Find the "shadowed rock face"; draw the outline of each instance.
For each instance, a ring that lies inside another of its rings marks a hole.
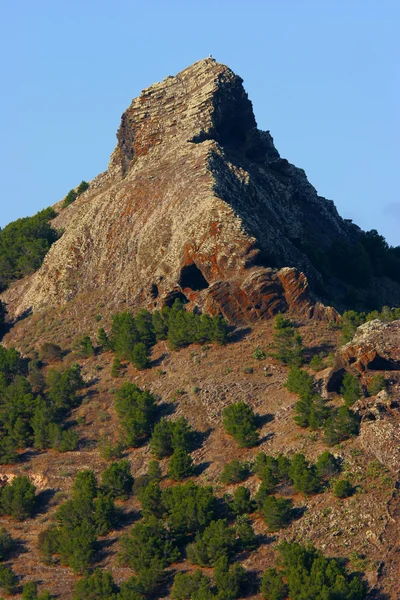
[[[333,319],[336,313],[310,300],[305,272],[310,282],[318,282],[320,275],[296,246],[312,237],[322,249],[335,239],[351,240],[355,229],[339,216],[332,202],[319,197],[302,171],[280,158],[269,132],[258,131],[250,102],[239,78],[229,68],[210,59],[197,62],[177,75],[145,89],[123,114],[117,136],[118,142],[107,171],[92,181],[88,190],[54,220],[54,226],[66,230],[61,238],[53,245],[40,270],[31,277],[15,284],[4,296],[14,315],[72,301],[78,303],[81,296],[97,299],[112,307],[144,305],[161,306],[179,295],[203,309],[224,314],[231,322],[247,322],[291,308],[305,315]]]

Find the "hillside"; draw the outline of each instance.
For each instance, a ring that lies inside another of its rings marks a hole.
[[[339,215],[332,201],[320,197],[301,170],[280,157],[269,132],[259,131],[241,79],[225,66],[207,58],[143,91],[124,113],[108,170],[89,183],[83,182],[52,208],[9,225],[0,234],[0,325],[3,335],[0,347],[0,529],[0,593],[24,600],[143,600],[151,598],[234,600],[240,598],[287,600],[394,600],[400,597],[399,571],[400,371],[400,308],[400,287],[397,248],[390,248],[377,232],[365,232]]]

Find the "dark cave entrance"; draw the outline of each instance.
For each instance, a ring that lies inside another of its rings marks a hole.
[[[209,284],[200,270],[193,262],[192,264],[182,267],[180,278],[178,283],[182,289],[189,288],[194,291],[199,291],[208,288]]]
[[[393,361],[388,360],[384,358],[377,354],[371,362],[369,362],[368,367],[371,370],[376,370],[380,371],[387,370],[398,370],[400,367],[400,363]]]

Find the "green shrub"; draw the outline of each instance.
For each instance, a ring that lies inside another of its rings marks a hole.
[[[318,493],[320,491],[321,485],[316,466],[308,463],[303,454],[299,453],[294,455],[290,466],[289,473],[296,491],[303,493],[307,495]]]
[[[194,441],[195,435],[186,418],[181,417],[174,421],[167,421],[164,417],[155,425],[150,442],[150,446],[153,454],[159,458],[170,456],[174,450],[182,449],[188,452],[192,451],[194,446]]]
[[[140,522],[131,529],[129,533],[122,535],[120,543],[121,547],[120,558],[123,563],[134,569],[137,576],[138,590],[142,593],[151,595],[157,587],[165,578],[165,568],[179,557],[179,551],[175,546],[169,534],[163,526],[162,522],[150,516],[146,521]]]
[[[282,573],[277,571],[275,568],[268,568],[264,573],[261,582],[261,586],[260,590],[262,597],[268,600],[286,600],[288,593],[288,586],[283,582],[282,577]]]
[[[217,501],[214,495],[211,487],[198,486],[194,482],[190,481],[189,482],[171,487],[166,488],[162,494],[162,502],[166,510],[168,527],[173,532],[176,537],[183,537],[203,530],[217,517]]]
[[[329,478],[334,475],[340,472],[340,460],[336,458],[330,453],[326,451],[319,455],[316,463],[316,467],[318,474],[321,478]]]
[[[73,189],[71,189],[65,197],[62,204],[62,208],[64,209],[66,208],[75,201],[78,195],[76,191]]]
[[[236,538],[234,529],[228,526],[227,520],[222,520],[212,521],[208,527],[201,534],[197,534],[195,542],[187,547],[187,555],[190,562],[203,566],[214,566],[218,559],[226,556],[228,559],[233,556],[236,550]]]
[[[293,518],[293,502],[289,499],[277,498],[273,496],[266,497],[262,507],[261,513],[267,526],[269,531],[274,532],[287,526]]]
[[[3,561],[7,559],[14,545],[14,541],[11,536],[3,526],[0,530],[0,561]]]
[[[5,593],[10,595],[15,593],[18,582],[18,578],[12,570],[12,569],[4,565],[0,565],[0,587]]]
[[[348,497],[352,495],[354,491],[353,487],[350,482],[346,479],[342,479],[342,480],[337,481],[335,485],[333,490],[334,494],[337,498],[344,498]]]
[[[345,406],[342,406],[335,412],[332,415],[327,421],[324,428],[325,440],[328,445],[332,446],[341,442],[342,441],[358,434],[359,430],[359,418],[350,409]]]
[[[134,366],[139,370],[146,369],[150,367],[150,362],[149,357],[148,350],[145,344],[140,342],[135,344],[132,351],[131,360]]]
[[[310,363],[310,367],[313,371],[318,372],[325,368],[325,365],[323,360],[321,356],[317,355],[314,355],[311,360]]]
[[[125,439],[127,447],[137,447],[147,439],[151,433],[157,410],[156,399],[151,393],[146,390],[142,391],[139,387],[132,383],[126,382],[121,386],[116,395],[115,404],[115,408],[120,421],[121,425],[125,431]]]
[[[289,391],[296,393],[300,396],[300,400],[295,405],[295,413],[294,421],[301,427],[308,427],[315,429],[323,426],[330,415],[330,411],[326,404],[325,400],[314,392],[314,379],[303,370],[296,367],[292,367],[285,385]]]
[[[242,463],[236,459],[235,459],[225,464],[220,479],[222,483],[227,484],[233,484],[241,482],[245,480],[249,476],[250,472],[249,467],[247,463]]]
[[[118,462],[111,463],[102,474],[101,481],[101,486],[104,492],[114,498],[127,499],[131,493],[134,480],[131,474],[130,464],[128,460],[122,460]]]
[[[214,582],[217,589],[217,598],[221,600],[234,600],[238,598],[242,598],[246,593],[248,584],[248,577],[246,571],[238,562],[229,567],[228,557],[224,556],[216,560],[214,572]]]
[[[258,545],[258,539],[255,533],[250,520],[247,515],[244,513],[237,516],[236,521],[234,527],[236,532],[237,538],[237,549],[240,551],[253,551]],[[249,513],[253,509],[249,505]]]
[[[93,574],[87,574],[75,584],[75,589],[73,597],[74,600],[116,600],[116,587],[111,573],[107,571],[98,568],[94,570]]]
[[[191,573],[184,573],[180,572],[176,573],[171,591],[171,600],[210,600],[215,597],[211,590],[211,583],[210,578],[205,576],[200,570],[196,570]]]
[[[48,208],[31,217],[19,219],[9,224],[0,231],[0,291],[4,290],[10,282],[30,274],[39,269],[45,256],[53,243],[58,239],[59,233],[48,222],[57,215],[52,208]]]
[[[35,508],[36,500],[35,493],[36,489],[27,476],[17,476],[11,482],[1,489],[1,509],[4,514],[11,516],[18,521],[22,521],[33,516]]]
[[[223,424],[227,433],[233,436],[233,437],[240,447],[253,447],[258,441],[259,436],[257,430],[257,419],[252,409],[245,402],[239,402],[225,408],[223,412]]]
[[[113,378],[117,378],[120,377],[122,368],[122,366],[121,362],[118,357],[114,357],[111,370],[111,375]]]
[[[83,358],[88,358],[94,355],[96,353],[95,352],[90,336],[86,335],[80,339],[76,345],[76,350],[79,356]]]
[[[104,443],[101,445],[100,449],[101,457],[107,460],[122,458],[124,449],[124,445],[120,442],[117,442],[115,445]]]
[[[340,391],[343,396],[346,406],[351,406],[362,396],[362,392],[360,388],[359,384],[356,378],[350,374],[351,373],[346,372],[343,379],[342,385]]]
[[[77,189],[77,194],[78,196],[85,192],[89,187],[89,184],[85,181],[82,180]]]
[[[256,347],[253,353],[253,358],[260,361],[263,360],[265,360],[267,356],[263,350],[259,347]]]
[[[234,491],[232,500],[229,503],[229,508],[237,515],[249,514],[253,512],[254,508],[254,504],[251,498],[249,489],[244,486],[238,486]]]
[[[311,546],[306,547],[296,543],[284,542],[278,546],[283,569],[279,572],[287,584],[288,588],[288,595],[291,600],[319,600],[323,598],[342,598],[348,600],[362,600],[366,597],[367,587],[357,576],[348,574],[343,564],[337,559],[328,559],[323,556],[322,552]]]
[[[107,334],[104,329],[104,328],[100,327],[98,330],[97,339],[97,343],[103,350],[107,350],[111,349],[111,346],[110,341]]]
[[[185,478],[190,477],[194,473],[193,466],[193,461],[190,455],[184,448],[179,448],[174,451],[169,462],[168,469],[168,473],[170,477],[176,481],[181,481]]]
[[[376,374],[371,380],[368,386],[368,392],[369,396],[373,396],[377,395],[380,391],[385,390],[387,386],[387,382],[383,374]]]
[[[274,352],[270,355],[285,364],[293,366],[301,366],[303,359],[302,339],[299,333],[295,329],[294,325],[291,320],[286,319],[280,315],[278,315],[275,321],[275,325],[274,342],[273,346]]]

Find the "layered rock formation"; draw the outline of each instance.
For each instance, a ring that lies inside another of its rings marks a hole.
[[[291,307],[307,315],[317,314],[328,319],[335,319],[335,310],[327,311],[310,298],[305,272],[311,282],[318,282],[320,275],[298,247],[311,236],[322,249],[335,239],[351,240],[355,228],[339,216],[332,202],[320,197],[308,181],[304,172],[280,158],[269,132],[258,131],[250,102],[239,78],[228,67],[206,58],[179,73],[145,89],[123,114],[117,137],[118,141],[107,171],[92,181],[88,190],[54,220],[54,226],[64,230],[62,237],[53,245],[40,270],[30,278],[16,284],[4,296],[15,316],[84,297],[101,300],[108,306],[162,305],[183,296],[195,305],[212,312],[222,312],[231,322],[248,322]]]

